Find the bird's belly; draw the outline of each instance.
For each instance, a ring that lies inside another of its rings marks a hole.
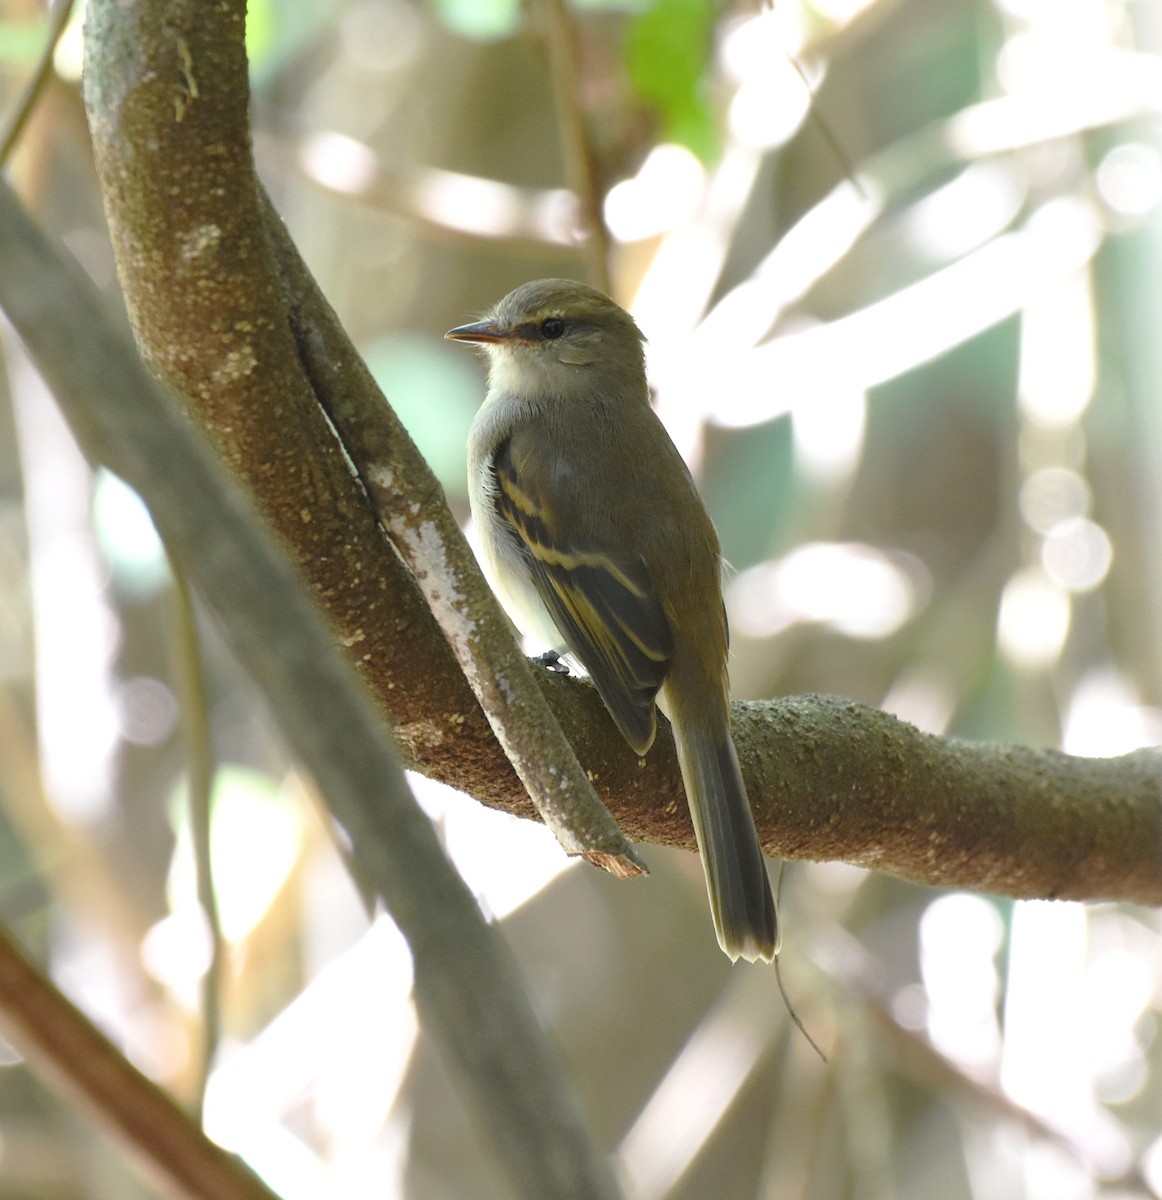
[[[531,581],[522,553],[509,539],[485,538],[484,543],[483,567],[486,577],[506,612],[523,635],[536,645],[536,650],[554,650],[563,654],[567,647]]]

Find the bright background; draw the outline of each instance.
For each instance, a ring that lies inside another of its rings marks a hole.
[[[586,0],[569,8],[597,169],[596,195],[613,241],[612,289],[646,331],[659,409],[696,470],[735,572],[728,590],[738,697],[831,691],[885,708],[930,731],[1112,755],[1162,740],[1162,157],[1162,8],[1152,0],[780,0],[772,6],[704,0]],[[620,1160],[631,1197],[1080,1200],[1162,1194],[1162,927],[1154,911],[943,894],[837,864],[791,864],[784,880],[784,977],[826,1066],[790,1026],[768,970],[729,967],[713,943],[696,859],[648,846],[651,880],[623,885],[565,861],[545,832],[417,779],[414,786],[487,912],[502,920],[544,1018],[565,1050],[599,1140]],[[90,471],[13,339],[0,329],[0,915],[137,1063],[189,1100],[198,1090],[207,936],[194,893],[175,658],[180,622],[162,549],[138,500],[112,477]],[[545,43],[562,11],[555,0],[255,0],[251,12],[256,152],[262,173],[314,271],[463,514],[465,433],[484,386],[478,362],[440,337],[528,277],[584,274]],[[247,682],[205,628],[208,708],[219,769],[212,846],[228,952],[219,1044],[204,1099],[207,1129],[246,1157],[286,1199],[505,1197],[506,1188],[415,1023],[407,949],[387,919],[368,921],[314,800]],[[110,1145],[0,1048],[0,1199],[150,1196]],[[57,52],[57,74],[10,167],[27,200],[118,302],[78,95],[79,24]],[[0,120],[45,37],[46,19],[32,0],[0,0]]]

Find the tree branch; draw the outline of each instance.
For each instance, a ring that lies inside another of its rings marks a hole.
[[[154,373],[180,401],[251,495],[297,563],[372,691],[394,717],[414,764],[423,763],[427,748],[455,741],[471,756],[503,757],[410,571],[389,547],[303,370],[274,264],[248,144],[246,65],[242,37],[244,7],[174,3],[91,7],[87,19],[86,101],[112,240],[139,349]],[[215,80],[211,104],[201,89]]]
[[[217,43],[190,15],[204,7],[175,5],[191,22],[182,39],[166,33],[167,59],[145,62],[142,47],[158,45],[158,34],[108,36],[102,72],[90,71],[88,85],[95,145],[128,303],[143,352],[161,377],[182,397],[302,566],[317,597],[383,708],[390,713],[409,765],[505,810],[532,816],[527,797],[500,751],[412,576],[384,539],[301,367],[294,335],[265,246],[268,235],[247,146],[245,68],[240,37]],[[984,888],[1013,895],[1127,899],[1151,904],[1162,898],[1162,794],[1158,756],[1147,752],[1112,760],[1077,760],[1050,752],[980,746],[928,738],[879,713],[837,700],[798,698],[735,708],[738,745],[765,847],[788,857],[839,858],[936,885]],[[626,833],[639,840],[693,846],[672,743],[664,729],[644,764],[615,738],[596,694],[587,684],[542,673],[537,679],[603,798]],[[189,111],[202,102],[198,79],[232,80],[210,116]],[[344,386],[365,386],[354,374]]]
[[[304,571],[337,604],[336,623],[343,640],[365,652],[378,614],[361,606],[363,581],[394,559],[375,520],[380,515],[407,567],[392,562],[393,590],[413,599],[417,579],[496,735],[546,822],[566,849],[623,875],[637,874],[644,866],[604,808],[540,694],[443,500],[442,490],[357,356],[262,196],[250,152],[243,5],[152,4],[98,11],[88,24],[86,94],[103,197],[133,326],[147,361],[191,406],[224,455],[251,481],[259,475],[258,502],[291,544]],[[309,328],[297,316],[303,304],[311,305]],[[350,433],[344,446],[331,425]],[[296,295],[283,287],[293,272]]]
[[[1162,903],[1162,754],[1150,748],[1115,758],[1085,759],[1053,750],[968,742],[925,734],[883,712],[842,698],[806,695],[732,705],[734,734],[761,841],[767,853],[793,859],[841,860],[927,885],[982,890],[1015,897]],[[695,848],[668,724],[659,721],[658,739],[646,760],[638,760],[616,737],[591,685],[544,672],[540,681],[612,814],[631,839]],[[528,803],[502,777],[482,778],[468,766],[457,785],[507,811],[530,816]]]
[[[276,1196],[239,1160],[209,1139],[164,1091],[134,1068],[83,1014],[29,962],[15,943],[0,929],[0,1030],[58,1090],[118,1137],[135,1159],[166,1192],[200,1200],[277,1200]]]
[[[500,744],[541,816],[564,849],[624,878],[644,872],[644,865],[596,795],[544,698],[535,686],[532,669],[517,647],[510,628],[446,502],[442,488],[360,358],[297,252],[272,206],[265,200],[272,247],[283,282],[300,358],[316,394],[394,547],[412,570]]]
[[[836,698],[807,696],[734,707],[745,771],[759,798],[759,831],[769,849],[786,856],[840,859],[930,885],[977,889],[1017,897],[1162,903],[1162,755],[1151,749],[1109,759],[1083,759],[1052,750],[968,742],[927,735],[882,712]]]

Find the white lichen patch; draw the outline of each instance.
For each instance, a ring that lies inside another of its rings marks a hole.
[[[417,721],[396,726],[396,735],[403,744],[413,748],[436,747],[441,745],[445,742],[446,736],[443,730],[435,723],[428,721]]]
[[[456,576],[447,562],[443,540],[434,521],[425,521],[416,526],[395,526],[392,531],[407,550],[412,568],[418,578],[429,581],[425,591],[434,615],[450,641],[457,650],[467,646],[475,631],[475,624],[466,611],[465,596],[456,588],[450,585]]]
[[[217,224],[205,224],[178,236],[178,249],[180,258],[187,263],[202,261],[212,256],[217,250],[222,238],[222,230]]]
[[[366,640],[366,632],[362,629],[358,629],[349,634],[340,637],[340,642],[345,648],[350,649]]]
[[[368,480],[373,486],[387,490],[394,490],[394,473],[390,467],[384,464],[377,463],[370,466],[367,470],[366,475]]]
[[[212,374],[211,379],[216,384],[231,384],[250,375],[259,363],[250,346],[246,345],[227,353]]]

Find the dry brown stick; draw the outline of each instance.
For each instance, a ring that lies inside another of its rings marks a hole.
[[[88,1113],[103,1129],[112,1132],[164,1193],[198,1200],[277,1200],[276,1196],[242,1162],[210,1140],[160,1087],[140,1073],[102,1033],[28,960],[4,930],[0,928],[0,1027],[9,1041],[65,1099]]]

